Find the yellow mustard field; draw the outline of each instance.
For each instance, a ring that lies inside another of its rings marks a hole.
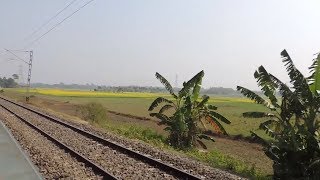
[[[159,97],[159,96],[171,99],[171,97],[169,94],[159,93],[155,93],[133,92],[123,92],[119,93],[109,92],[102,92],[83,90],[72,90],[60,89],[38,88],[34,88],[29,90],[31,91],[29,92],[33,93],[52,96],[67,97],[102,97],[100,98],[107,97],[112,97],[117,98],[115,97],[124,98],[142,98],[153,99]],[[209,101],[210,103],[227,102],[252,102],[252,101],[246,98],[240,97],[227,97],[211,96]],[[10,91],[25,92],[25,89],[18,88],[16,89],[10,89]]]
[[[108,92],[106,92],[88,91],[82,90],[75,90],[55,89],[37,88],[35,89],[30,89],[31,94],[32,93],[36,93],[44,95],[58,96],[65,97],[118,97],[137,98],[152,98],[160,96],[168,96],[168,94],[152,93],[129,92],[118,93]],[[16,89],[16,91],[20,91],[21,92],[26,90],[20,89]]]

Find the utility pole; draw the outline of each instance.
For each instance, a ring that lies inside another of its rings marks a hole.
[[[17,58],[18,59],[12,59],[15,60],[19,60],[27,64],[29,69],[28,70],[27,88],[26,95],[26,102],[29,102],[30,98],[30,94],[31,78],[32,67],[33,55],[33,50],[27,51],[16,50],[12,50],[4,49],[8,52]],[[15,51],[29,53],[29,62],[26,61],[21,58],[14,53],[12,52]]]
[[[28,68],[29,66],[28,71],[28,80],[27,78],[28,82],[27,87],[27,92],[26,101],[28,102],[30,98],[29,93],[30,95],[30,89],[31,83],[30,85],[31,81],[31,77],[32,67],[33,54],[33,50],[29,51],[30,55],[29,54],[29,59]]]

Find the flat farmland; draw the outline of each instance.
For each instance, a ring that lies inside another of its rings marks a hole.
[[[37,98],[33,98],[35,101],[40,98],[55,101],[61,106],[63,106],[58,102],[63,102],[66,104],[85,104],[91,102],[95,102],[100,103],[108,109],[114,111],[126,114],[129,114],[137,116],[150,118],[148,110],[149,105],[153,102],[154,99],[160,96],[166,98],[171,97],[167,94],[153,93],[137,93],[127,92],[123,93],[101,92],[90,91],[72,90],[50,89],[31,89],[31,93]],[[254,103],[246,98],[238,97],[224,97],[210,96],[210,104],[217,106],[219,112],[231,121],[231,125],[225,125],[227,132],[231,135],[238,135],[249,136],[252,130],[256,131],[259,125],[264,119],[250,119],[241,117],[243,112],[252,111],[262,111],[267,110],[262,105],[258,105]],[[5,94],[14,97],[24,96],[25,89],[8,89]],[[265,135],[258,130],[260,135],[264,136]]]
[[[101,92],[77,90],[49,89],[31,89],[31,104],[65,116],[81,119],[81,116],[77,110],[78,105],[94,102],[100,103],[108,110],[123,114],[149,118],[151,120],[143,120],[115,114],[113,113],[108,113],[108,118],[106,121],[106,126],[111,127],[117,131],[122,128],[135,128],[150,129],[163,136],[167,135],[162,126],[157,125],[157,120],[150,118],[148,108],[154,99],[160,96],[168,98],[170,94],[148,93],[123,93]],[[224,125],[227,132],[231,135],[236,135],[249,136],[251,131],[258,132],[261,136],[266,137],[263,132],[257,130],[258,126],[265,119],[250,119],[241,117],[243,112],[252,111],[262,111],[267,110],[262,106],[258,105],[245,98],[239,97],[224,97],[210,96],[210,104],[217,106],[219,112],[231,121],[231,125]],[[251,166],[255,168],[260,172],[265,175],[272,173],[272,166],[271,162],[264,154],[260,145],[243,141],[238,141],[222,138],[216,138],[216,142],[205,142],[208,146],[208,151],[214,150],[222,153]],[[25,89],[5,89],[3,95],[20,101],[24,101]]]

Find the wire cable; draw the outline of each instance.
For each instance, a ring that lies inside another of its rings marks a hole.
[[[5,50],[14,56],[19,60],[25,62],[23,63],[30,64],[24,60],[12,52],[12,51],[5,49]]]
[[[45,26],[48,24],[59,15],[78,0],[74,0],[69,3],[62,9],[49,19],[39,27],[28,36],[25,38],[23,39],[26,40],[30,38],[38,32]]]
[[[3,56],[4,56],[9,52],[5,51],[4,52],[0,52],[0,57]]]
[[[70,18],[75,14],[80,11],[80,10],[88,5],[95,0],[91,0],[89,1],[80,7],[75,11],[69,15],[65,18],[55,25],[50,29],[39,37],[34,40],[31,42],[26,46],[23,48],[25,49],[33,45],[33,44],[41,39],[49,33],[54,29],[60,25],[65,21]]]

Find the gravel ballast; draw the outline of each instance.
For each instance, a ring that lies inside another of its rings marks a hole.
[[[85,167],[83,163],[79,162],[54,144],[49,140],[36,131],[32,129],[27,125],[18,119],[2,108],[0,110],[0,118],[3,122],[10,130],[12,134],[29,156],[33,163],[38,167],[41,174],[45,179],[101,179],[101,177],[97,176],[89,169]]]
[[[61,126],[35,114],[27,111],[10,103],[1,100],[0,102],[22,116],[26,118],[33,123],[53,136],[64,142],[79,152],[100,165],[117,177],[125,179],[174,179],[174,177],[160,170],[126,155],[104,146],[71,130]],[[137,140],[132,140],[121,137],[105,131],[105,130],[94,127],[90,125],[68,121],[69,124],[75,125],[83,129],[134,150],[165,162],[185,171],[198,176],[204,179],[245,179],[225,171],[213,168],[183,155],[165,151]],[[30,107],[34,109],[38,110],[40,108]]]
[[[7,102],[4,102],[2,99],[1,104],[3,104],[8,108],[27,120],[39,128],[55,138],[62,142],[100,166],[105,169],[116,177],[120,179],[176,179],[176,178],[159,169],[140,161],[133,158],[101,144],[68,128],[56,123],[50,121],[43,117]]]

